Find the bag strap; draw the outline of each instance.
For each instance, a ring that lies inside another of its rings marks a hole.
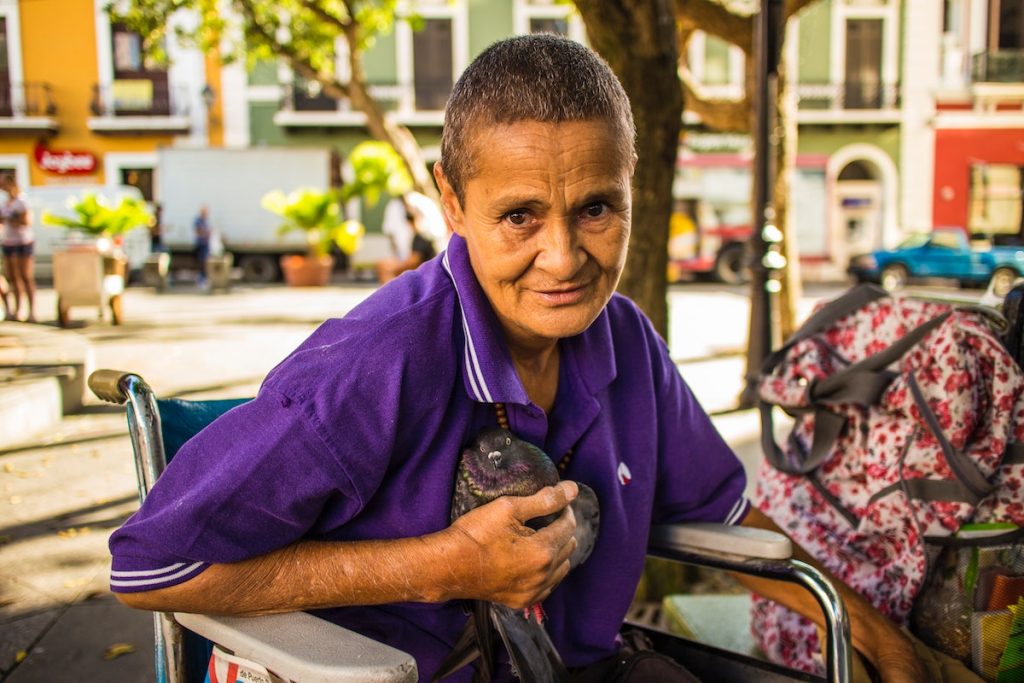
[[[821,332],[840,319],[876,300],[889,295],[885,290],[871,283],[863,283],[852,288],[841,296],[827,303],[804,322],[779,349],[769,354],[763,362],[761,370],[764,375],[770,374],[781,362],[790,349],[799,342]]]
[[[913,373],[909,373],[907,382],[917,406],[926,424],[938,442],[948,464],[964,490],[965,498],[972,506],[991,493],[994,488],[963,451],[955,448],[944,435],[937,419],[924,396]]]
[[[1019,465],[1024,464],[1024,442],[1014,441],[1007,444],[1004,454],[1000,464],[1003,465]]]
[[[830,376],[808,384],[808,404],[814,411],[814,431],[810,451],[796,463],[787,458],[775,441],[772,406],[764,401],[759,402],[762,427],[762,449],[769,463],[778,470],[791,474],[806,474],[818,468],[829,456],[846,423],[846,417],[830,410],[829,406],[848,404],[867,406],[876,404],[883,392],[898,374],[887,369],[950,317],[952,311],[948,311],[925,322],[907,333],[888,347]]]

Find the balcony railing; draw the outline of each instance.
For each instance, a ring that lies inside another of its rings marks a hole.
[[[1001,50],[975,54],[972,58],[972,78],[975,83],[1024,83],[1024,50]]]
[[[859,110],[897,110],[900,106],[900,85],[875,82],[864,82],[848,81],[844,83],[814,83],[800,82],[796,88],[800,111],[819,110],[840,110],[844,111]]]
[[[26,82],[28,83],[13,84],[7,88],[0,87],[0,117],[53,117],[56,113],[56,107],[51,96],[51,87],[48,83],[36,82]]]
[[[120,79],[108,85],[94,85],[91,109],[94,116],[101,117],[187,117],[189,110],[189,102],[186,88],[171,86],[158,80],[140,79]]]
[[[383,111],[401,114],[434,113],[442,111],[452,86],[451,81],[428,82],[420,80],[413,84],[405,85],[393,83],[368,83],[368,91]],[[355,111],[347,100],[337,100],[323,93],[316,84],[296,83],[283,85],[281,109],[288,112],[350,112]]]

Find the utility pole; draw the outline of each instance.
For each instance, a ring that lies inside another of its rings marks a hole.
[[[753,203],[752,222],[756,229],[750,242],[751,280],[751,300],[745,388],[740,398],[740,406],[754,406],[757,401],[757,384],[762,362],[779,340],[775,339],[778,329],[778,294],[781,290],[781,283],[777,277],[779,269],[785,266],[785,260],[779,250],[782,234],[775,222],[775,211],[772,198],[777,170],[775,162],[776,156],[778,117],[777,113],[779,69],[785,26],[782,0],[761,0],[761,10],[755,17],[755,48],[753,57],[757,66],[754,100],[754,126]]]

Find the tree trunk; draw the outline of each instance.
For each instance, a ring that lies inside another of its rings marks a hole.
[[[672,3],[668,0],[576,0],[592,45],[616,73],[630,99],[637,132],[637,163],[633,187],[632,231],[629,256],[619,286],[620,291],[634,300],[652,321],[659,333],[667,338],[667,255],[668,228],[672,205],[672,192],[682,120],[682,97],[677,73],[679,54]]]
[[[795,331],[798,318],[797,304],[802,292],[798,243],[795,231],[795,217],[789,207],[791,181],[795,170],[798,131],[797,127],[795,94],[787,74],[788,65],[784,58],[779,68],[777,104],[777,132],[782,136],[776,148],[776,175],[774,191],[774,199],[777,224],[783,235],[781,250],[787,264],[780,274],[782,287],[778,297],[778,318],[780,339],[773,340],[773,348],[778,348],[779,342],[789,338]]]

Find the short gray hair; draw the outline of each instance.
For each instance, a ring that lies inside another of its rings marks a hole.
[[[597,120],[609,122],[621,140],[622,148],[631,161],[635,154],[635,128],[628,98],[620,83],[606,62],[588,48],[571,40],[552,34],[534,34],[509,38],[491,45],[472,62],[456,83],[446,106],[441,145],[441,163],[447,180],[461,203],[464,199],[465,184],[474,174],[472,154],[475,133],[484,126],[527,121],[554,123]]]

